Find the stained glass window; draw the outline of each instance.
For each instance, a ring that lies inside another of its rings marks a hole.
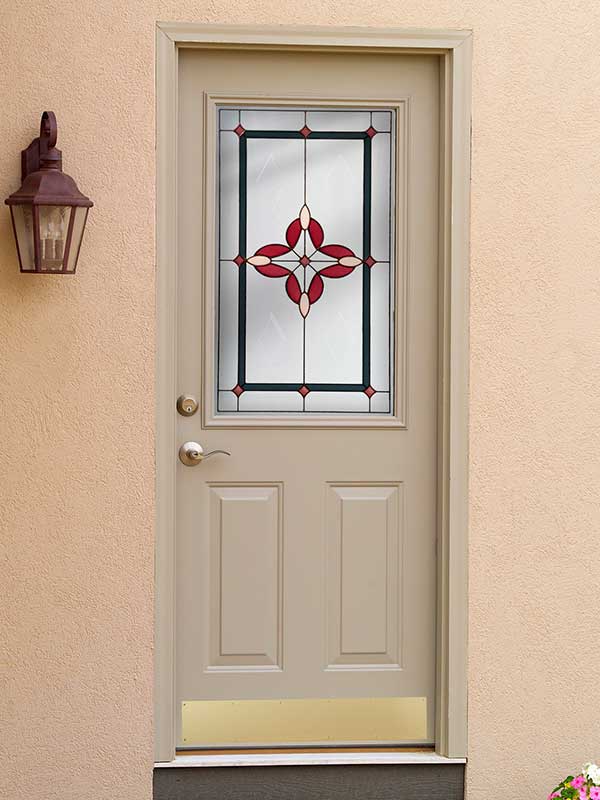
[[[227,108],[218,109],[218,356],[217,411],[222,413],[391,414],[393,407],[393,247],[395,112],[391,110]]]

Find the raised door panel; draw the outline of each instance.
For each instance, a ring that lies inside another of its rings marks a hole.
[[[281,669],[281,568],[282,544],[281,489],[279,485],[269,486],[211,486],[210,491],[210,596],[209,612],[210,660],[208,669]]]
[[[329,486],[327,500],[327,571],[328,669],[400,669],[401,578],[401,520],[402,484],[378,486],[368,485]]]

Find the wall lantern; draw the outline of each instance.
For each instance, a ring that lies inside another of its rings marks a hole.
[[[5,200],[10,209],[19,258],[21,272],[52,274],[74,274],[88,212],[93,203],[79,191],[74,180],[62,171],[62,153],[55,147],[57,139],[57,124],[54,112],[44,112],[41,119],[40,134],[21,154],[21,188]]]

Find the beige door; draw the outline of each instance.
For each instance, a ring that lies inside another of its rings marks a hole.
[[[198,442],[205,451],[224,450],[192,466],[178,464],[176,650],[176,689],[181,747],[242,743],[433,742],[435,655],[436,454],[439,77],[438,57],[412,55],[188,50],[180,56],[178,391],[198,398],[198,413],[177,417],[179,442]]]

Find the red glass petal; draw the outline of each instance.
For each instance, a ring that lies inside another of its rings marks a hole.
[[[276,264],[272,263],[264,266],[255,266],[255,269],[261,274],[265,276],[273,278],[282,277],[290,274],[290,270],[286,268]]]
[[[274,243],[263,246],[256,251],[255,255],[264,255],[273,258],[287,253],[291,250],[287,245]]]
[[[285,285],[287,295],[294,303],[298,304],[302,293],[299,283],[295,275],[291,273],[288,278]]]
[[[310,284],[308,291],[308,297],[311,303],[315,302],[319,299],[323,292],[324,288],[324,284],[322,279],[319,274],[315,274]]]
[[[290,248],[293,248],[297,243],[300,237],[302,229],[301,224],[299,219],[294,219],[288,227],[286,231],[286,240]]]
[[[319,271],[319,274],[329,278],[340,278],[348,275],[354,271],[355,267],[345,267],[339,264],[336,264],[329,267],[327,267]]]
[[[313,218],[309,221],[309,227],[308,229],[311,240],[315,248],[320,248],[323,242],[324,238],[324,234],[323,229],[319,222]]]
[[[341,245],[335,244],[320,247],[320,252],[326,255],[332,256],[332,257],[337,259],[346,256],[351,256],[355,255],[353,251],[347,247]]]

